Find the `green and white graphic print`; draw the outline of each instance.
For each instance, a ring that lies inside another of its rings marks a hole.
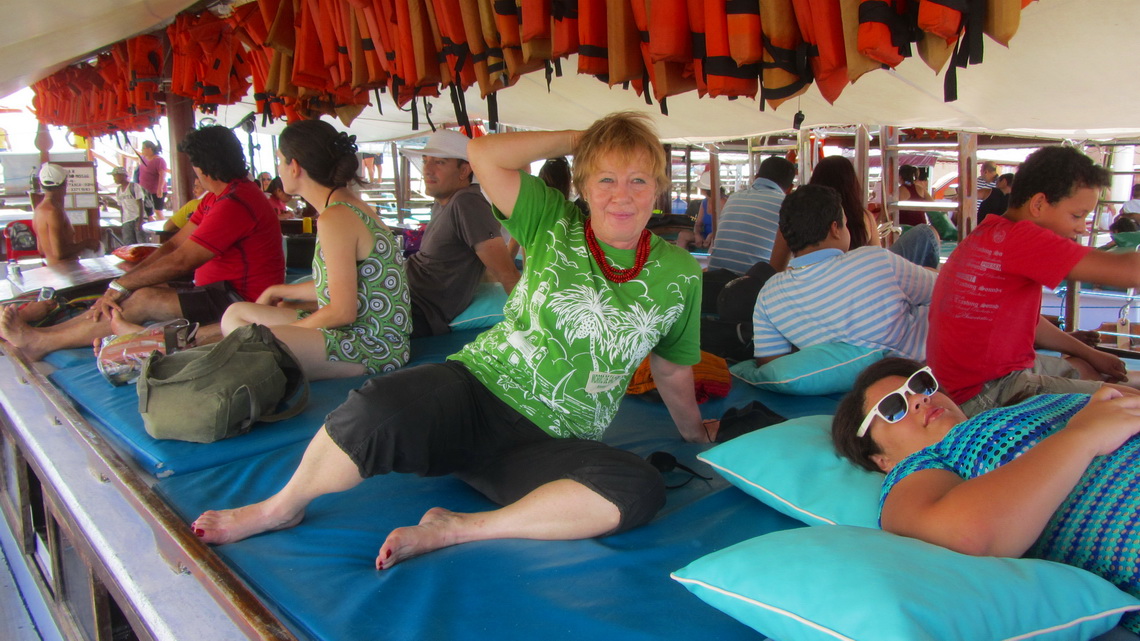
[[[463,362],[484,385],[521,413],[556,437],[599,438],[612,419],[633,372],[651,350],[669,361],[687,366],[699,362],[699,317],[701,274],[696,261],[685,251],[654,236],[648,261],[638,277],[622,285],[606,280],[585,245],[583,218],[576,207],[537,179],[525,175],[513,217],[503,223],[526,250],[526,266],[523,276],[504,307],[504,320],[453,357]],[[635,250],[620,250],[601,244],[609,260],[620,269],[633,265]]]

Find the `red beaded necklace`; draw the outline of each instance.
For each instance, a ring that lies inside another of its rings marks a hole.
[[[589,250],[605,276],[609,281],[617,283],[625,283],[638,276],[646,263],[650,252],[651,233],[643,228],[637,245],[634,265],[627,269],[619,269],[612,266],[606,258],[605,254],[598,243],[589,218],[587,218],[584,225],[586,243]]]

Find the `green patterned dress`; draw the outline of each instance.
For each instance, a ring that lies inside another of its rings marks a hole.
[[[322,328],[329,360],[362,364],[369,375],[393,370],[406,364],[411,356],[409,338],[411,331],[410,296],[405,277],[403,254],[392,234],[370,215],[349,203],[335,202],[329,205],[344,205],[356,213],[372,233],[375,242],[371,253],[363,260],[357,262],[357,319],[351,324],[334,328]],[[313,262],[313,271],[318,302],[322,308],[330,303],[324,254],[318,235]]]

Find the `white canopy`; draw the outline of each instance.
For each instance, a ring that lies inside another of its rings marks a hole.
[[[499,121],[504,124],[537,129],[582,128],[606,112],[628,108],[653,113],[663,139],[693,142],[736,138],[790,129],[796,109],[804,111],[806,125],[847,124],[915,126],[1084,139],[1140,136],[1140,84],[1135,77],[1140,61],[1136,30],[1140,22],[1140,3],[1135,0],[1039,0],[1023,10],[1020,30],[1007,49],[987,38],[983,64],[958,71],[958,101],[943,103],[943,81],[918,58],[907,59],[895,70],[871,71],[845,90],[834,105],[829,105],[815,88],[775,110],[760,111],[756,100],[697,97],[695,91],[668,99],[669,116],[661,116],[658,105],[649,106],[634,93],[576,73],[576,59],[562,60],[564,77],[555,77],[548,92],[543,73],[531,73],[498,94]],[[10,92],[86,52],[163,23],[188,4],[185,0],[85,0],[82,4],[64,0],[42,0],[11,7],[0,30],[0,95]],[[395,139],[424,134],[427,125],[421,114],[419,132],[411,130],[411,114],[401,111],[383,94],[383,115],[372,105],[349,128],[363,141]],[[429,99],[435,124],[456,122],[449,97]],[[474,87],[466,93],[468,111],[472,118],[487,119],[487,106]],[[232,125],[253,109],[252,104],[222,107],[218,119]]]

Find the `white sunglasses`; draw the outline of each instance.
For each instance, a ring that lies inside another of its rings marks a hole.
[[[857,437],[863,437],[869,429],[876,415],[889,423],[896,423],[904,418],[908,414],[909,404],[906,393],[932,395],[939,390],[939,386],[929,367],[923,367],[912,374],[902,386],[886,395],[877,403],[863,420],[857,432]]]

